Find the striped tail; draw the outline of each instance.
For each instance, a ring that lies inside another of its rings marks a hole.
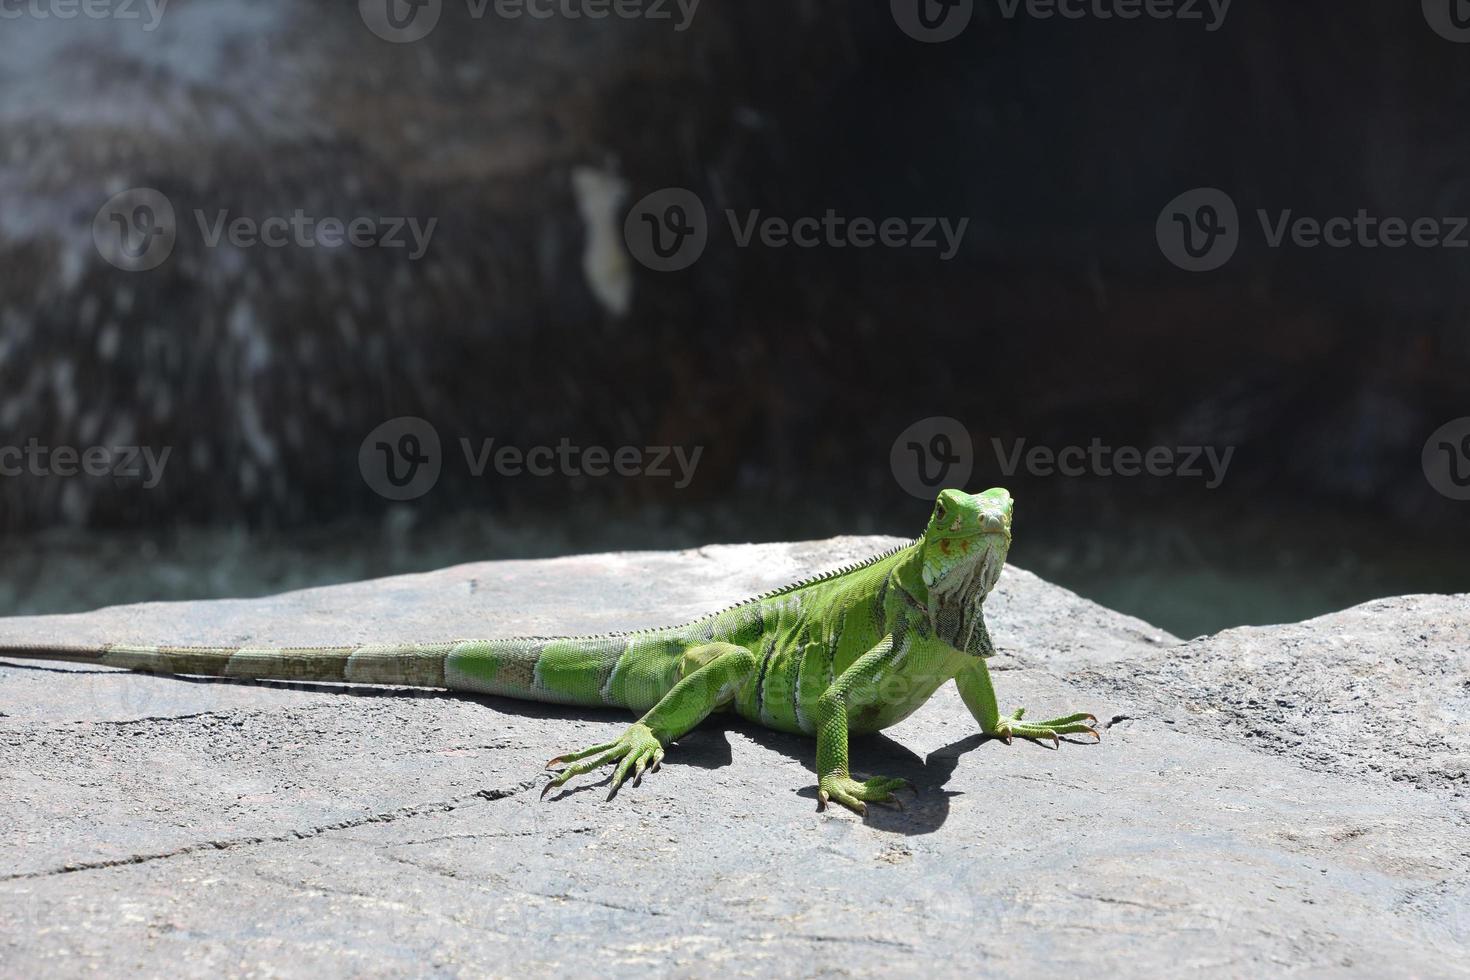
[[[583,637],[529,637],[416,644],[406,643],[326,647],[202,647],[159,645],[108,644],[92,646],[0,644],[0,657],[59,660],[156,673],[247,679],[431,687],[550,703],[648,709],[678,681],[681,657],[688,644],[677,634],[655,631]]]
[[[479,647],[484,641],[458,641],[428,644],[383,644],[331,647],[201,647],[116,644],[96,645],[0,645],[0,658],[40,659],[100,665],[147,672],[265,680],[288,680],[433,687],[444,688],[446,658],[458,649]]]

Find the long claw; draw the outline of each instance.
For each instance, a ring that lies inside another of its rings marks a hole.
[[[635,757],[630,754],[622,758],[614,773],[607,800],[611,800],[626,779]]]
[[[653,733],[646,725],[639,723],[632,726],[617,740],[553,758],[547,765],[548,769],[559,763],[573,763],[557,771],[542,792],[541,798],[545,799],[551,790],[565,784],[571,779],[609,764],[618,763],[611,780],[611,785],[607,799],[612,799],[633,770],[636,785],[649,758],[657,761],[663,757],[662,747]],[[595,759],[587,758],[596,755]]]

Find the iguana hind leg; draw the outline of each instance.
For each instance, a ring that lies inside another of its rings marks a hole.
[[[542,797],[576,776],[616,762],[608,799],[612,797],[631,773],[637,786],[646,768],[656,772],[669,744],[696,726],[718,707],[730,701],[741,686],[757,669],[756,657],[744,648],[730,644],[709,644],[693,648],[685,654],[686,669],[694,667],[638,721],[617,740],[552,759],[546,768],[562,763],[573,763],[558,772],[543,790]]]
[[[1096,717],[1088,713],[1077,713],[1044,721],[1022,721],[1026,709],[1019,708],[1008,716],[1000,716],[994,691],[984,659],[978,657],[956,676],[956,684],[964,702],[981,727],[983,733],[1010,743],[1013,737],[1052,741],[1054,745],[1059,745],[1059,736],[1066,734],[1091,734],[1100,742],[1100,733],[1087,721],[1096,722]]]

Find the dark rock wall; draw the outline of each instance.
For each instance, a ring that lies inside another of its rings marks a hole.
[[[1463,169],[1470,48],[1436,36],[1414,4],[1237,2],[1217,32],[1196,23],[1008,19],[984,2],[960,39],[921,45],[897,30],[886,4],[703,2],[686,30],[644,21],[474,19],[452,2],[428,39],[391,45],[366,30],[355,4],[172,0],[155,32],[111,21],[7,21],[0,45],[0,444],[171,446],[167,477],[146,493],[127,480],[16,475],[0,481],[5,528],[230,520],[287,525],[384,507],[357,470],[363,436],[401,414],[429,418],[455,458],[459,436],[518,444],[703,445],[704,457],[683,502],[747,497],[785,504],[820,486],[866,502],[902,499],[887,465],[890,442],[910,421],[942,413],[964,419],[978,440],[1222,442],[1240,446],[1230,488],[1293,499],[1347,501],[1426,527],[1464,524],[1419,472],[1419,446],[1437,425],[1466,412],[1465,251],[1266,248],[1256,228],[1224,270],[1184,274],[1161,256],[1152,228],[1165,201],[1196,185],[1227,189],[1251,226],[1256,207],[1312,214],[1470,215]],[[577,173],[626,182],[624,206],[661,187],[690,187],[711,212],[711,244],[692,269],[659,275],[623,259],[634,288],[621,316],[589,284]],[[919,251],[735,248],[722,209],[777,215],[947,216],[971,220],[954,260]],[[415,216],[438,221],[422,261],[385,249],[206,248],[193,212],[273,215],[300,209],[319,215]],[[91,219],[112,193],[140,185],[163,192],[179,214],[179,239],[164,265],[145,274],[112,268],[91,242]],[[426,507],[554,503],[585,491],[620,500],[673,496],[669,480],[482,480],[468,474],[449,462]],[[1170,494],[1178,485],[1111,485],[1106,493]]]

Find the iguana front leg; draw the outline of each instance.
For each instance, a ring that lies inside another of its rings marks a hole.
[[[657,770],[669,744],[695,727],[719,706],[729,701],[757,668],[756,658],[745,648],[730,644],[709,644],[691,649],[685,656],[688,662],[703,664],[687,674],[617,740],[560,756],[547,763],[548,770],[560,763],[574,763],[558,773],[543,790],[542,797],[576,776],[615,762],[619,763],[614,773],[608,799],[612,797],[631,772],[637,786],[647,766]]]
[[[817,698],[817,730],[818,810],[824,809],[831,798],[860,814],[866,813],[866,802],[895,802],[892,791],[909,785],[903,779],[879,777],[861,781],[851,778],[848,767],[848,710],[866,703],[877,696],[881,679],[893,672],[904,651],[896,650],[891,633],[852,664]]]
[[[1100,733],[1084,721],[1096,722],[1096,717],[1088,713],[1079,713],[1039,722],[1021,722],[1026,709],[1019,708],[1009,715],[1001,717],[986,661],[997,653],[983,619],[983,596],[978,598],[968,615],[969,624],[964,637],[963,652],[970,657],[956,677],[956,683],[963,701],[986,735],[1002,739],[1009,744],[1013,737],[1050,740],[1058,746],[1060,734],[1093,734],[1100,742]]]
[[[962,699],[972,715],[980,724],[983,733],[1010,743],[1013,737],[1036,739],[1049,739],[1059,745],[1060,734],[1091,734],[1100,741],[1100,733],[1085,721],[1097,722],[1095,716],[1088,713],[1079,713],[1039,722],[1021,722],[1026,709],[1020,708],[1006,717],[999,714],[995,693],[984,658],[977,655],[955,678]]]

